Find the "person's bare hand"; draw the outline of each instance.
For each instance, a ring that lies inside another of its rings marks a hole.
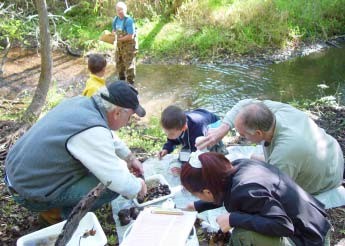
[[[142,164],[138,159],[134,159],[132,163],[132,166],[131,167],[133,168],[134,172],[136,172],[137,175],[142,175],[144,174],[144,170]]]
[[[230,216],[229,218],[230,213],[226,213],[222,214],[218,216],[217,215],[216,221],[220,228],[224,233],[229,231],[230,229]]]
[[[144,174],[144,170],[141,162],[132,154],[131,154],[126,158],[128,168],[132,171],[135,176],[142,176]]]
[[[213,128],[208,130],[207,135],[199,141],[196,145],[196,147],[198,150],[202,150],[208,147],[212,147],[213,146],[221,140],[228,132],[230,127],[229,126],[229,125],[222,123],[222,125],[217,128]]]
[[[188,204],[187,205],[184,209],[184,210],[189,211],[195,211],[194,202],[192,202]]]
[[[168,152],[166,149],[162,149],[164,150],[159,151],[157,155],[157,157],[161,160],[163,156],[164,158],[165,154],[166,156]]]
[[[175,176],[179,176],[181,173],[181,167],[172,167],[170,170],[173,175]]]
[[[147,193],[147,187],[145,181],[141,178],[138,179],[140,180],[142,187],[141,185],[141,190],[139,191],[138,196],[140,198],[144,198],[144,197]]]

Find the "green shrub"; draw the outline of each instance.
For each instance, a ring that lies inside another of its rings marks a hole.
[[[10,42],[14,40],[23,41],[25,36],[30,30],[32,27],[31,23],[28,23],[25,18],[26,17],[21,15],[17,12],[22,10],[20,9],[16,9],[15,5],[11,5],[10,3],[7,7],[7,5],[3,4],[4,5],[0,5],[0,20],[1,18],[0,27],[0,42],[5,38],[9,38]],[[3,48],[0,44],[0,52],[2,48]]]
[[[146,0],[139,1],[127,0],[129,14],[134,17],[138,28],[140,48],[139,56],[176,57],[206,57],[237,53],[254,53],[258,50],[269,48],[277,48],[296,45],[301,41],[321,39],[345,33],[345,0],[238,0],[164,0],[160,1]],[[103,30],[111,30],[112,20],[116,14],[115,7],[116,2],[111,0],[95,1],[85,0],[81,2],[74,0],[69,2],[70,6],[77,5],[65,13],[66,6],[62,2],[48,1],[48,6],[54,16],[54,25],[51,25],[51,33],[74,46],[79,46],[89,49],[100,49],[98,39]],[[28,33],[34,35],[38,21],[37,17],[28,19],[22,18],[12,18],[6,14],[0,24],[0,31],[3,36],[11,36],[19,39]],[[26,11],[34,12],[34,8],[29,8],[31,1],[26,5],[14,0],[14,6],[26,7]],[[58,18],[59,15],[64,17],[67,21],[62,18]]]

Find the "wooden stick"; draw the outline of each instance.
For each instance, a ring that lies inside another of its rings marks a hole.
[[[172,209],[164,208],[160,208],[156,207],[158,208],[152,208],[151,213],[155,214],[159,214],[174,215],[181,215],[185,214],[179,209]]]
[[[80,201],[73,209],[58,238],[55,244],[55,246],[65,246],[70,240],[73,234],[77,228],[81,219],[85,216],[86,213],[90,210],[97,200],[110,184],[112,182],[108,182],[105,186],[101,183],[100,183],[88,193],[86,197],[81,200]]]

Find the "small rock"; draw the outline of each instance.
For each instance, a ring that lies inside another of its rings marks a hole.
[[[15,235],[19,235],[20,233],[20,228],[17,226],[13,226],[11,229],[12,233]]]

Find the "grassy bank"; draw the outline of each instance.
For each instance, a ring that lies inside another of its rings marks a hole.
[[[302,42],[308,42],[331,37],[345,33],[345,0],[293,0],[289,1],[281,0],[205,0],[155,1],[145,0],[141,1],[127,0],[130,15],[135,17],[138,29],[140,48],[139,56],[183,58],[188,59],[195,57],[206,59],[215,58],[232,54],[249,54],[268,49],[276,49],[298,45]],[[101,50],[109,49],[112,47],[100,44],[97,39],[103,30],[111,30],[111,22],[115,12],[114,1],[103,1],[101,6],[98,1],[83,1],[77,3],[67,11],[62,2],[59,6],[56,1],[51,0],[47,2],[51,12],[52,32],[54,41],[63,40],[78,46],[82,46],[87,49],[95,48]],[[16,38],[21,37],[26,33],[33,33],[33,29],[37,22],[37,18],[16,18],[15,22],[10,16],[3,13],[5,20],[0,26],[0,31]],[[19,7],[25,8],[18,3]]]
[[[202,0],[200,1],[188,1],[181,6],[176,16],[169,22],[159,19],[146,23],[140,28],[141,46],[144,51],[161,55],[186,56],[195,56],[203,58],[218,56],[235,53],[252,53],[269,48],[279,48],[297,45],[303,41],[313,41],[319,39],[326,39],[331,36],[345,32],[345,1],[319,0],[312,1],[252,0],[214,1]]]

